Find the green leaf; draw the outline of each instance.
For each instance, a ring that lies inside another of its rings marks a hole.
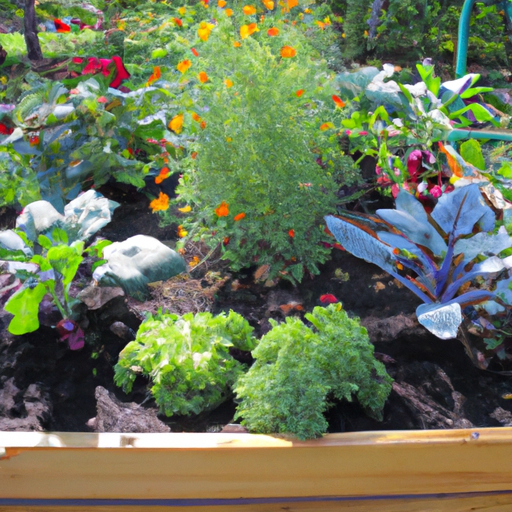
[[[39,327],[38,313],[39,309],[39,305],[46,293],[46,287],[41,283],[39,283],[33,288],[27,285],[13,295],[5,305],[4,309],[8,312],[15,315],[8,327],[8,331],[16,335],[21,335],[30,332],[36,331]]]
[[[504,161],[501,166],[497,173],[506,179],[512,179],[512,163],[508,161]]]
[[[64,245],[55,246],[49,249],[47,256],[48,261],[54,269],[62,275],[62,281],[64,285],[70,284],[75,275],[79,266],[83,259],[82,255],[84,242],[76,242],[70,246]]]
[[[40,246],[47,250],[51,248],[52,247],[52,243],[50,239],[47,236],[43,235],[39,235],[38,238],[38,242]]]
[[[473,165],[477,168],[481,170],[485,170],[486,166],[484,157],[483,156],[480,143],[475,139],[470,139],[461,144],[460,149],[460,154],[465,161]]]
[[[152,59],[156,59],[165,57],[168,53],[169,52],[165,49],[161,48],[156,48],[156,49],[152,51],[151,56]]]

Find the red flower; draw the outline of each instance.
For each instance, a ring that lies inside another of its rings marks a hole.
[[[323,304],[329,304],[338,303],[339,301],[334,295],[330,294],[325,294],[320,296],[320,302]]]
[[[295,234],[294,229],[290,229],[288,232],[289,236],[292,238],[294,238]]]
[[[66,24],[59,19],[54,19],[54,21],[55,27],[57,32],[62,33],[70,32],[71,30],[70,26]]]
[[[8,127],[3,123],[0,122],[0,134],[4,135],[8,135],[12,134],[13,130],[13,128]]]
[[[118,88],[123,80],[127,79],[131,76],[126,69],[120,56],[114,56],[110,59],[99,59],[95,57],[88,57],[88,63],[82,71],[82,74],[95,74],[100,72],[105,76],[109,76],[111,69],[111,65],[113,62],[115,66],[115,70],[110,87],[114,88]],[[77,59],[73,59],[73,62],[79,63]]]

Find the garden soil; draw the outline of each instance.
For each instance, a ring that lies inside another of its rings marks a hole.
[[[506,398],[512,391],[512,378],[475,368],[458,340],[439,340],[417,323],[414,312],[419,303],[416,297],[379,268],[340,250],[334,250],[332,259],[321,267],[320,276],[306,276],[297,288],[286,282],[273,283],[255,282],[255,277],[261,277],[261,269],[252,268],[237,274],[230,273],[223,261],[213,259],[194,268],[190,273],[151,286],[151,297],[143,304],[125,296],[120,289],[99,291],[88,288],[88,307],[84,305],[86,340],[85,349],[72,351],[58,337],[53,326],[59,318],[49,303],[43,305],[40,317],[42,327],[36,332],[20,336],[9,335],[7,328],[11,316],[2,310],[0,320],[0,431],[100,431],[143,432],[220,431],[233,423],[235,404],[230,400],[217,409],[193,418],[160,416],[142,377],[128,396],[113,384],[113,368],[123,347],[133,338],[146,311],[156,312],[160,307],[179,314],[208,310],[214,314],[231,309],[243,315],[261,336],[270,329],[269,319],[281,321],[288,315],[302,316],[320,303],[322,295],[333,294],[351,315],[359,317],[375,346],[375,352],[395,381],[381,422],[369,418],[357,403],[333,402],[327,414],[331,432],[349,431],[484,427],[512,425],[512,401]],[[114,242],[137,234],[151,235],[172,246],[175,240],[176,226],[159,227],[157,216],[149,211],[147,198],[128,187],[105,188],[100,192],[122,204],[114,211],[113,220],[98,234]],[[81,269],[75,295],[90,285],[90,264]],[[195,255],[201,259],[208,252],[199,246],[188,246],[185,257],[189,262]],[[14,227],[15,213],[5,209],[2,216],[3,228]],[[250,364],[250,353],[234,353],[235,357]]]

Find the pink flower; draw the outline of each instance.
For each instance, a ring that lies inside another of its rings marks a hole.
[[[436,185],[430,189],[430,194],[435,198],[439,198],[443,193],[442,189],[440,186]]]
[[[368,132],[366,131],[361,131],[360,130],[359,135],[363,136],[368,135]]]
[[[97,100],[98,103],[107,103],[108,100],[107,99],[105,96],[100,96]]]

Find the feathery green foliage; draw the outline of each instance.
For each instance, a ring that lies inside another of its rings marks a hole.
[[[350,319],[339,303],[324,308],[317,307],[305,318],[314,325],[308,327],[298,318],[288,317],[285,323],[279,324],[271,320],[273,329],[262,338],[258,346],[253,352],[256,361],[247,374],[241,376],[235,390],[240,403],[237,410],[237,417],[243,417],[242,423],[253,432],[266,433],[290,433],[301,439],[306,439],[321,436],[328,427],[324,414],[329,405],[329,398],[352,400],[354,396],[365,408],[370,416],[381,419],[385,401],[391,389],[392,379],[388,376],[382,363],[375,360],[366,330],[357,319]]]

